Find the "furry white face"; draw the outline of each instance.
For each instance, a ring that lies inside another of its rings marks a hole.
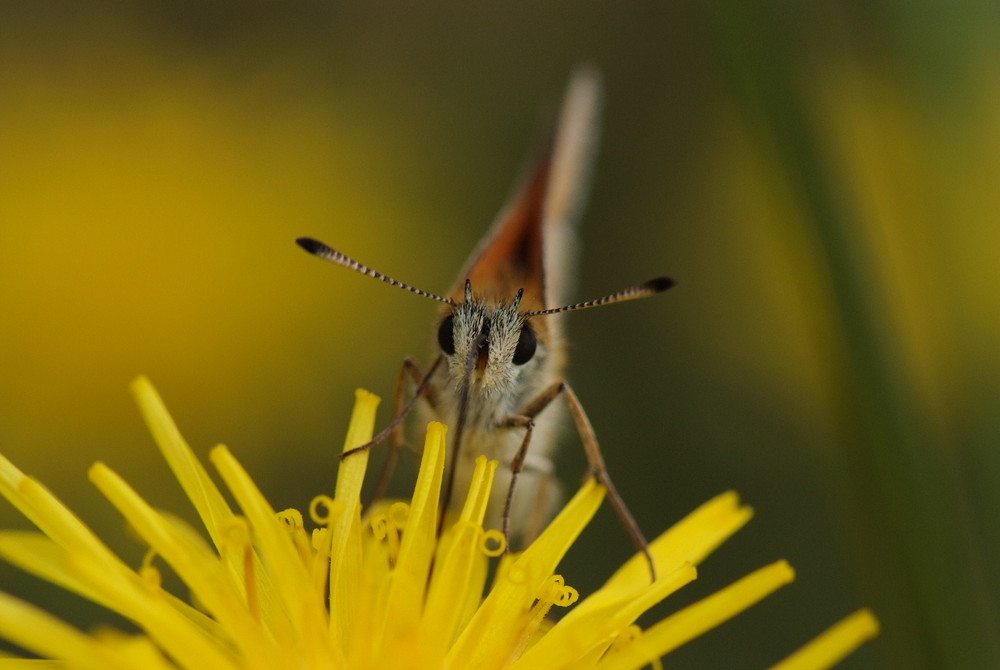
[[[525,385],[524,380],[536,373],[545,352],[539,336],[531,322],[518,311],[520,295],[511,303],[492,306],[467,294],[467,300],[456,305],[443,316],[438,328],[438,344],[446,360],[450,386],[459,390],[469,379],[471,395],[487,399],[516,399]]]

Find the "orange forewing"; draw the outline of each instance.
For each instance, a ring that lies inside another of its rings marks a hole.
[[[491,303],[509,303],[520,288],[524,290],[520,311],[540,310],[546,307],[544,256],[544,206],[548,192],[551,157],[547,156],[536,168],[504,211],[492,235],[468,268],[466,276],[471,282],[474,296]],[[453,298],[460,300],[464,298],[464,279],[456,289]]]

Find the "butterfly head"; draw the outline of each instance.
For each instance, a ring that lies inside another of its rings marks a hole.
[[[544,322],[530,319],[527,314],[520,311],[523,295],[520,289],[511,301],[488,300],[474,295],[471,280],[466,280],[464,300],[455,302],[443,312],[438,326],[437,340],[441,353],[447,359],[450,378],[458,385],[469,383],[478,391],[490,396],[516,388],[523,376],[536,370],[546,355],[547,332]]]

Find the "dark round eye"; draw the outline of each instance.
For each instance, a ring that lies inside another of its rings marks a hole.
[[[521,330],[517,344],[511,361],[516,365],[522,365],[528,362],[535,354],[537,345],[537,341],[532,329],[529,324],[525,323]]]
[[[442,351],[447,355],[454,355],[455,351],[454,334],[454,315],[448,315],[440,324],[437,336],[439,345]]]

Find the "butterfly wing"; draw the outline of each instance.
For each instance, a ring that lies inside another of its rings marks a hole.
[[[575,72],[571,80],[556,134],[549,174],[549,184],[544,205],[545,253],[544,263],[547,270],[546,308],[571,303],[575,286],[578,239],[576,231],[589,192],[594,162],[597,154],[602,100],[600,79],[595,69],[582,68]]]
[[[461,273],[453,297],[461,301],[465,278],[471,279],[474,293],[487,301],[509,302],[518,289],[524,289],[522,311],[529,311],[567,303],[575,275],[576,245],[576,226],[588,189],[596,147],[601,94],[599,79],[595,71],[582,68],[572,77],[554,138],[549,148],[520,184]]]

